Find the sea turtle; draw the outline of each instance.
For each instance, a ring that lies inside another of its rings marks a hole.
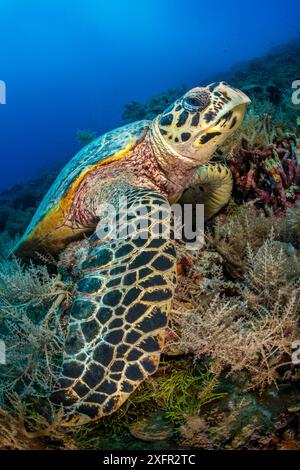
[[[74,301],[69,313],[67,335],[59,384],[51,396],[52,402],[63,407],[65,414],[62,424],[69,426],[78,426],[114,412],[145,378],[157,370],[164,341],[164,334],[176,282],[176,256],[170,223],[171,203],[180,199],[184,191],[194,187],[202,191],[208,218],[217,212],[229,200],[232,183],[230,172],[224,165],[207,163],[217,147],[238,128],[250,101],[246,95],[222,81],[208,86],[193,88],[152,121],[146,120],[129,124],[105,134],[83,148],[64,168],[41,203],[31,223],[14,251],[17,256],[27,258],[43,250],[57,254],[65,249],[71,242],[88,236],[85,254],[79,265],[80,278],[76,285]],[[95,229],[107,204],[116,212],[119,222],[123,218],[121,198],[127,198],[129,229],[127,235],[115,238],[105,235],[109,227],[102,227],[101,236]],[[145,211],[152,216],[151,223],[145,222]],[[153,230],[156,223],[160,231]]]

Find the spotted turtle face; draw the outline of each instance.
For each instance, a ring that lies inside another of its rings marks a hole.
[[[214,83],[206,87],[200,87],[194,88],[187,92],[183,97],[179,99],[164,112],[155,119],[154,126],[155,130],[173,150],[185,157],[196,161],[200,164],[205,163],[220,144],[238,128],[244,117],[247,106],[251,100],[241,91],[233,88],[224,82]]]

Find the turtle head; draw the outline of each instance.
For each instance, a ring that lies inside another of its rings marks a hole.
[[[218,146],[238,128],[244,117],[246,109],[251,100],[241,91],[231,87],[224,82],[218,82],[205,87],[197,87],[192,89],[179,99],[154,120],[154,132],[159,139],[163,141],[165,146],[174,153],[189,160],[193,163],[200,165],[208,161]]]

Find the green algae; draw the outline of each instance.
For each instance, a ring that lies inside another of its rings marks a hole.
[[[162,448],[162,443],[157,442],[151,444],[134,439],[130,434],[130,426],[137,421],[154,414],[160,414],[167,424],[168,422],[174,426],[174,433],[169,441],[164,441],[164,448],[176,448],[176,438],[180,427],[186,420],[187,416],[198,414],[203,406],[222,398],[226,395],[219,390],[219,383],[207,366],[194,365],[190,359],[161,362],[158,372],[136,390],[129,398],[120,409],[110,416],[102,418],[98,423],[82,427],[75,435],[75,439],[79,448],[88,449],[113,449]]]

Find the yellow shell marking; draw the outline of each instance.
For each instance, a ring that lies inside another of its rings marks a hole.
[[[61,251],[72,239],[75,240],[80,235],[87,232],[87,228],[73,228],[70,226],[66,225],[66,215],[70,209],[75,194],[82,182],[90,172],[100,167],[121,159],[133,149],[133,144],[131,141],[124,149],[105,159],[86,168],[71,185],[59,203],[52,208],[46,216],[38,224],[33,231],[29,234],[24,242],[24,247],[25,249],[34,243],[39,243],[43,244],[45,240],[47,248],[51,251]]]

